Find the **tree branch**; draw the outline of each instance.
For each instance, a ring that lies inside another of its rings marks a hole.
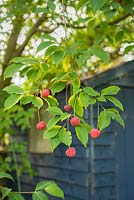
[[[52,29],[45,28],[43,29],[36,29],[36,32],[48,34],[52,33],[58,26],[57,26]]]
[[[5,51],[4,62],[3,60],[2,67],[2,74],[0,76],[0,89],[4,88],[5,86],[9,85],[10,81],[10,79],[6,79],[4,82],[4,72],[9,63],[10,60],[14,57],[14,53],[16,50],[17,42],[22,26],[24,21],[23,16],[23,14],[20,14],[13,23],[13,28],[12,28],[10,36],[7,42],[7,47]]]
[[[14,21],[13,27],[8,41],[7,43],[7,47],[5,53],[3,65],[4,69],[8,64],[9,62],[13,57],[14,51],[15,53],[18,37],[19,35],[22,27],[23,21],[24,23],[23,15],[21,15],[18,19]]]
[[[88,27],[86,25],[80,26],[76,26],[72,24],[68,23],[67,22],[66,27],[76,29],[83,29]],[[62,23],[57,23],[58,26],[65,26],[64,23],[60,22]]]
[[[113,21],[109,22],[109,25],[113,25],[118,23],[124,20],[131,15],[129,14],[131,13],[128,13],[118,18]]]
[[[108,23],[109,25],[113,25],[118,23],[124,20],[131,15],[129,14],[131,13],[128,13],[116,19],[115,20]],[[78,29],[84,29],[88,27],[86,25],[80,26],[76,26],[72,24],[68,23],[65,25],[69,28]],[[64,23],[60,22],[62,23],[58,23],[59,27],[60,25],[63,26],[64,26]],[[99,26],[98,24],[97,29]]]
[[[22,53],[25,47],[28,43],[32,36],[37,32],[38,28],[47,18],[46,14],[43,14],[37,21],[29,31],[29,33],[28,33],[26,38],[22,45],[16,50],[15,55],[16,56],[20,56]]]

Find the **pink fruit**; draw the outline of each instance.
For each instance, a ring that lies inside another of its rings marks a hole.
[[[72,117],[71,121],[70,119],[70,124],[73,126],[79,126],[80,124],[80,119],[77,117]]]
[[[91,129],[90,134],[92,138],[96,138],[100,136],[101,135],[101,131],[97,129],[93,128],[95,129]]]
[[[67,149],[66,152],[66,156],[69,157],[75,157],[76,153],[76,149],[73,147],[71,147]]]
[[[67,104],[67,105],[64,106],[64,110],[67,112],[69,112],[73,109],[72,108],[71,106]]]
[[[38,130],[42,130],[46,128],[46,123],[44,121],[40,121],[42,122],[37,123],[36,127]]]
[[[48,89],[44,89],[41,93],[41,97],[48,97],[50,94],[50,90]]]

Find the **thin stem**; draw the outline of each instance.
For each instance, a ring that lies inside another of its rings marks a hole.
[[[69,117],[67,120],[67,129],[69,132]]]
[[[25,192],[27,191],[19,192],[14,191],[11,193],[23,194],[31,194],[35,193],[35,191]]]
[[[99,107],[100,105],[98,100],[97,111],[97,130],[99,126],[98,120],[99,114]]]
[[[17,179],[18,192],[21,192],[21,185],[20,181],[19,168],[17,161],[17,159],[15,151],[13,145],[12,140],[10,139],[12,150],[13,158],[15,166]]]
[[[65,99],[67,105],[68,102],[68,84],[66,87],[66,94]]]
[[[37,113],[38,115],[38,120],[40,123],[41,119],[40,121],[40,115],[39,108]]]
[[[103,110],[105,110],[104,106],[100,103],[99,104]]]
[[[74,109],[74,112],[73,113],[75,117],[75,109],[76,102],[76,98],[75,97],[74,104],[73,109],[74,107],[73,111]],[[76,97],[76,95],[74,96]]]

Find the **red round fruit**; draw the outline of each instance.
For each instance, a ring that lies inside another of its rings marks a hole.
[[[70,124],[73,126],[79,126],[80,124],[80,119],[77,117],[72,117],[71,121],[70,119]]]
[[[100,136],[101,135],[101,131],[97,129],[93,128],[95,129],[91,129],[90,134],[92,138],[96,138]]]
[[[67,112],[69,112],[73,109],[72,108],[71,106],[67,104],[67,105],[64,106],[64,110]]]
[[[76,149],[73,147],[71,147],[67,149],[66,152],[66,156],[69,157],[75,157],[76,153]]]
[[[44,130],[46,127],[46,123],[44,121],[40,121],[42,122],[37,123],[36,128],[39,130]]]
[[[41,93],[41,97],[48,97],[50,94],[50,90],[48,89],[44,89]]]

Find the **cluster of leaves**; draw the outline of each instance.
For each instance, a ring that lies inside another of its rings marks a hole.
[[[0,108],[0,120],[3,122],[0,125],[0,137],[3,137],[5,133],[9,133],[12,134],[16,133],[16,129],[15,131],[16,126],[20,127],[23,132],[25,130],[30,127],[29,126],[30,121],[34,116],[36,109],[33,107],[25,108],[19,105],[16,105],[11,109],[6,112],[4,112],[3,108]],[[11,98],[12,99],[13,95]],[[10,119],[9,117],[10,115]]]
[[[52,117],[47,124],[47,128],[44,133],[44,138],[50,139],[53,151],[61,142],[69,147],[72,143],[72,135],[69,129],[69,121],[73,116],[77,116],[81,122],[79,126],[75,127],[76,134],[78,139],[86,147],[89,137],[89,133],[92,127],[84,121],[84,109],[87,109],[89,105],[93,105],[98,104],[98,122],[95,128],[99,128],[101,131],[105,128],[109,126],[112,120],[114,120],[124,127],[124,122],[118,110],[123,111],[123,107],[120,101],[113,96],[119,92],[120,88],[116,86],[110,86],[101,90],[100,93],[91,87],[82,87],[79,78],[75,72],[64,72],[52,80],[50,87],[51,93],[48,97],[43,98],[39,95],[41,91],[40,91],[39,87],[35,94],[30,94],[31,91],[24,91],[20,86],[12,85],[8,86],[3,89],[10,94],[6,100],[4,105],[5,111],[11,108],[20,101],[20,104],[23,105],[31,103],[35,108],[40,109],[44,104],[44,100],[48,105],[47,112],[52,113]],[[54,96],[55,94],[60,92],[66,88],[68,83],[70,84],[70,96],[66,103],[72,107],[72,113],[64,112],[59,108],[59,104],[58,100]],[[11,70],[12,66],[11,64],[5,72],[5,76],[9,76],[13,75],[13,71]],[[104,104],[106,104],[108,100],[110,102],[115,106],[106,109]]]
[[[98,114],[98,121],[97,126],[101,131],[105,128],[109,126],[111,122],[111,120],[114,120],[124,127],[124,122],[117,109],[115,108],[116,107],[120,109],[122,111],[123,111],[123,107],[120,101],[112,95],[116,95],[119,91],[119,87],[115,86],[110,86],[102,90],[100,93],[90,87],[79,88],[77,83],[76,85],[76,83],[77,79],[72,85],[73,89],[72,87],[73,92],[68,101],[68,104],[72,106],[73,110],[73,113],[68,114],[70,113],[63,112],[60,108],[54,107],[50,107],[46,110],[49,112],[53,115],[53,118],[49,121],[47,125],[47,129],[44,133],[44,137],[50,139],[51,139],[52,149],[54,150],[60,143],[64,143],[65,145],[70,146],[72,142],[72,137],[71,133],[68,128],[69,126],[69,119],[74,116],[77,116],[81,121],[80,125],[75,127],[75,128],[76,135],[79,141],[86,147],[89,137],[89,133],[92,127],[84,121],[84,109],[86,109],[89,105],[98,103],[101,111]],[[106,109],[102,104],[108,100],[115,106],[114,108],[112,107]],[[56,124],[60,122],[64,122],[64,125],[58,125]]]
[[[63,199],[64,198],[64,194],[60,187],[53,181],[47,181],[47,180],[38,183],[35,188],[35,191],[31,192],[33,200],[40,200],[38,199],[48,200],[46,193],[53,196],[58,197]],[[23,193],[24,192],[16,192],[11,189],[11,188],[0,186],[1,198],[2,200],[8,197],[9,200],[14,200],[18,199],[20,200],[24,200]],[[5,179],[9,179],[13,181],[14,181],[13,177],[9,174],[8,173],[0,172],[0,179],[7,178]]]

